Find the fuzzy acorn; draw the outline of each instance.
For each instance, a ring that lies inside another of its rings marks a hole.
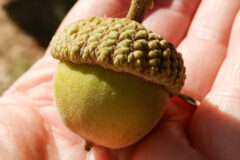
[[[90,144],[99,145],[111,148],[120,148],[125,147],[137,142],[153,129],[160,119],[164,111],[168,98],[172,96],[178,95],[184,83],[185,77],[185,70],[181,53],[177,52],[173,45],[135,21],[140,14],[135,14],[134,18],[109,18],[93,17],[75,22],[67,26],[53,37],[50,46],[52,56],[60,60],[54,79],[54,92],[56,104],[63,120],[67,127],[88,141],[86,148],[88,151]],[[132,2],[132,8],[138,4],[137,0]],[[147,5],[145,3],[145,10],[140,13],[144,14]],[[135,9],[134,13],[138,13]]]

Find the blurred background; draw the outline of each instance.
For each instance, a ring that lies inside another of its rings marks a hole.
[[[45,50],[49,43],[58,26],[64,17],[73,5],[77,0],[0,0],[0,95],[23,73],[37,60],[43,55]]]

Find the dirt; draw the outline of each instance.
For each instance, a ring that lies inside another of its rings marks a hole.
[[[0,95],[21,75],[36,61],[43,56],[45,49],[50,41],[53,34],[61,21],[76,0],[0,0],[0,67]]]
[[[29,35],[25,33],[12,22],[8,17],[2,8],[1,6],[0,9],[0,67],[0,94],[6,89],[24,72],[39,58],[43,55],[45,49],[41,47],[37,44],[36,40]]]

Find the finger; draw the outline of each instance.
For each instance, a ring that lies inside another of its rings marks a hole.
[[[238,12],[233,28],[231,35],[230,45],[229,46],[227,56],[218,74],[215,82],[213,87],[202,104],[197,111],[192,120],[190,133],[194,143],[197,146],[211,159],[223,160],[227,159],[232,160],[236,159],[240,159],[240,116],[240,51],[240,12]]]
[[[182,40],[186,33],[193,16],[198,5],[200,1],[201,0],[191,0],[191,2],[188,0],[173,0],[171,1],[159,0],[155,2],[154,9],[149,11],[150,12],[143,23],[146,27],[156,33],[161,35],[167,40],[171,42],[175,45],[176,45]]]
[[[131,1],[127,0],[81,0],[77,2],[68,14],[61,25],[61,26],[65,26],[67,24],[77,20],[86,18],[90,16],[111,17],[109,16],[118,17],[122,17],[126,15]]]
[[[187,75],[186,84],[183,90],[185,93],[199,100],[201,100],[209,91],[215,79],[217,73],[225,57],[228,42],[233,20],[236,14],[240,7],[240,0],[232,0],[230,4],[229,1],[221,0],[206,0],[201,2],[200,6],[190,27],[190,29],[184,41],[180,44],[179,49],[183,54],[184,61],[187,69],[186,70]]]
[[[231,115],[232,115],[238,119],[240,119],[240,66],[240,10],[235,20],[235,22],[232,33],[227,55],[225,60],[218,74],[215,82],[211,91],[207,97],[211,103],[218,105],[220,110],[226,112]]]

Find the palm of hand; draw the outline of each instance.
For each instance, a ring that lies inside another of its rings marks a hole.
[[[124,160],[173,159],[196,160],[200,159],[232,160],[240,158],[240,124],[239,120],[240,114],[238,107],[240,103],[240,94],[239,90],[240,76],[239,72],[240,66],[239,48],[236,46],[240,44],[240,11],[240,1],[234,0],[230,3],[222,0],[211,0],[207,1],[193,0],[181,0],[163,1],[155,2],[155,7],[148,16],[143,24],[147,27],[175,44],[183,54],[187,71],[187,79],[183,91],[201,102],[200,106],[195,112],[192,106],[176,98],[171,99],[162,120],[151,133],[135,145],[123,149],[113,150],[97,146],[88,154],[83,150],[84,140],[66,129],[59,119],[53,100],[52,89],[52,79],[57,63],[48,53],[38,62],[9,89],[0,100],[0,159],[92,159],[90,158],[109,160],[115,159]],[[129,1],[125,0],[100,1],[88,0],[80,0],[66,18],[64,24],[90,15],[109,16],[125,12],[129,5]]]

